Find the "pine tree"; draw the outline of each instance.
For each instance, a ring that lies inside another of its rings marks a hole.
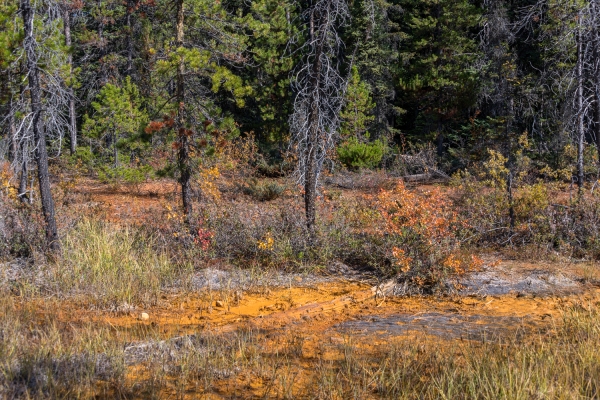
[[[118,152],[119,148],[131,151],[131,144],[138,140],[138,135],[148,123],[148,115],[141,106],[142,101],[137,86],[131,82],[131,78],[127,77],[122,86],[107,83],[100,91],[92,105],[94,111],[91,116],[85,115],[82,131],[89,140],[93,140],[100,153],[104,153],[103,144],[108,142],[111,146],[112,160],[115,167],[119,167],[120,161]]]
[[[293,53],[302,43],[290,43],[290,38],[297,37],[298,28],[295,24],[298,18],[296,2],[286,0],[261,0],[252,3],[250,13],[245,21],[253,34],[249,44],[255,64],[247,67],[249,74],[249,79],[252,83],[254,95],[249,101],[252,109],[253,121],[240,115],[241,122],[247,121],[246,128],[257,132],[257,139],[267,144],[271,142],[278,142],[280,152],[289,132],[288,119],[291,109],[290,74],[295,62]]]
[[[162,6],[171,13],[169,17],[157,22],[164,26],[172,26],[171,35],[160,48],[150,50],[155,59],[153,72],[158,83],[164,83],[163,90],[158,91],[160,97],[165,100],[156,112],[164,115],[163,120],[149,126],[148,132],[162,130],[170,133],[177,152],[176,168],[181,189],[182,205],[187,224],[193,233],[192,212],[192,177],[199,163],[199,158],[211,148],[207,144],[211,131],[222,130],[237,133],[235,125],[224,108],[244,107],[244,98],[252,92],[251,88],[237,75],[232,72],[232,67],[243,63],[247,57],[243,54],[246,46],[246,37],[240,34],[232,16],[217,2],[206,0],[174,0],[165,2]]]
[[[461,122],[467,119],[475,104],[478,84],[475,65],[479,55],[476,37],[481,11],[466,0],[401,0],[399,3],[403,10],[399,24],[404,36],[400,46],[399,83],[398,106],[408,111],[401,126],[418,140],[436,140],[439,155],[443,154],[447,131],[457,122]]]
[[[356,0],[350,3],[350,9],[352,17],[346,40],[346,50],[356,66],[361,77],[369,86],[374,105],[372,113],[374,118],[369,124],[369,130],[373,138],[391,139],[398,132],[393,128],[395,118],[403,113],[402,109],[394,106],[395,94],[395,66],[398,61],[398,45],[401,40],[401,35],[397,28],[397,24],[392,21],[392,14],[398,13],[399,7],[385,0]]]

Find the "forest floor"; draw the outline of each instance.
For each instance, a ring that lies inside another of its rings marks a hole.
[[[600,340],[595,310],[600,302],[600,269],[597,264],[556,258],[550,261],[527,261],[526,257],[505,260],[506,254],[484,254],[485,267],[462,277],[455,290],[444,296],[398,296],[400,289],[391,281],[380,281],[364,271],[355,271],[340,263],[317,273],[261,272],[217,266],[195,271],[185,290],[165,289],[153,305],[127,305],[114,309],[91,307],[79,299],[50,294],[24,297],[18,289],[11,298],[3,299],[3,320],[19,321],[20,329],[36,331],[50,343],[53,333],[64,343],[66,356],[51,358],[51,368],[78,369],[77,354],[94,353],[86,377],[92,384],[77,389],[73,387],[53,392],[39,383],[34,367],[24,382],[14,377],[11,388],[4,388],[6,396],[52,397],[58,393],[64,397],[127,398],[401,398],[470,398],[465,388],[471,374],[507,372],[507,381],[487,382],[477,390],[489,390],[481,398],[515,397],[528,398],[568,397],[581,392],[582,388],[542,385],[544,370],[536,371],[529,363],[538,357],[548,359],[547,343],[562,343],[565,326],[575,330],[570,314],[584,310],[575,324],[578,330],[585,325],[594,344]],[[88,179],[77,186],[78,202],[70,207],[92,207],[113,224],[140,223],[162,211],[177,189],[171,181],[145,183],[132,187],[116,187]],[[0,278],[3,283],[15,281],[23,265],[5,263]],[[75,334],[87,337],[85,344],[74,344]],[[495,367],[481,366],[482,359],[495,360]],[[583,394],[588,396],[598,388],[586,387]],[[70,378],[55,372],[56,380]],[[598,345],[591,358],[598,359]],[[496,391],[504,385],[507,392]],[[559,368],[556,362],[547,368]]]

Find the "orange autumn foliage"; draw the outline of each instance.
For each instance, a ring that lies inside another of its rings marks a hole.
[[[441,283],[444,278],[478,268],[482,265],[481,259],[459,255],[460,241],[458,235],[465,223],[460,220],[450,200],[437,188],[421,193],[409,190],[401,180],[393,190],[382,190],[375,199],[375,205],[382,217],[383,224],[378,228],[378,233],[391,240],[390,256],[395,272],[415,284],[422,286],[434,286]]]

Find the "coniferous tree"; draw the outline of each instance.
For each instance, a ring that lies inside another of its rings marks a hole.
[[[245,20],[253,34],[249,44],[254,63],[248,65],[249,75],[248,80],[252,82],[254,94],[250,100],[249,108],[254,108],[254,113],[258,114],[253,121],[249,121],[244,125],[258,134],[258,139],[266,143],[278,142],[280,152],[289,134],[288,118],[291,112],[290,72],[293,68],[295,59],[294,50],[301,46],[301,43],[290,42],[290,38],[297,38],[298,28],[295,24],[298,20],[297,4],[293,1],[271,0],[262,0],[251,3],[250,17]],[[240,116],[241,122],[248,119]]]
[[[372,138],[392,139],[396,131],[393,126],[396,117],[400,116],[404,111],[400,108],[393,105],[396,95],[394,82],[396,79],[395,66],[398,62],[398,46],[401,40],[401,34],[398,30],[397,24],[393,22],[390,14],[396,14],[400,11],[400,7],[384,0],[358,0],[351,3],[351,25],[348,29],[346,44],[346,51],[353,60],[353,64],[357,66],[361,79],[367,84],[374,103],[373,118],[369,125],[369,130]]]
[[[402,128],[421,140],[433,140],[437,142],[438,155],[442,155],[448,131],[455,123],[467,120],[475,104],[478,88],[477,76],[475,66],[479,56],[476,38],[481,12],[467,0],[403,0],[399,2],[403,10],[399,24],[404,36],[400,45],[399,82],[398,105],[407,111]]]
[[[154,72],[163,83],[162,98],[167,99],[157,112],[164,115],[163,121],[150,126],[149,133],[165,128],[175,134],[174,145],[177,151],[176,169],[181,189],[183,211],[187,225],[193,228],[192,217],[192,177],[199,163],[198,157],[209,150],[207,138],[210,132],[221,130],[238,133],[232,118],[224,113],[223,107],[244,107],[244,96],[251,94],[251,88],[228,67],[244,63],[245,38],[238,31],[230,16],[221,4],[206,0],[175,0],[173,9],[171,1],[164,4],[165,12],[175,11],[172,20],[173,33],[164,47],[152,51],[157,59]]]

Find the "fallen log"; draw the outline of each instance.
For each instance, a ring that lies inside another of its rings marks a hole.
[[[450,179],[449,176],[440,171],[435,171],[431,173],[416,174],[412,175],[401,176],[401,179],[408,183],[414,183],[425,182],[435,180],[439,180],[446,181]]]

